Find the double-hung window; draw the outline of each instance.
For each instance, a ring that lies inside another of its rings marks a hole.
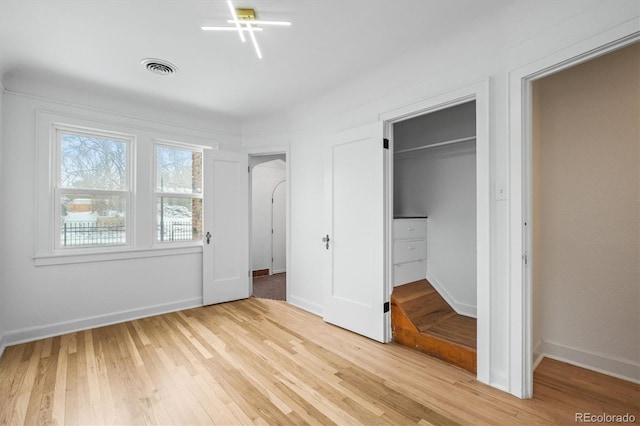
[[[131,155],[134,136],[60,126],[55,129],[56,151],[56,182],[54,190],[55,227],[54,246],[55,250],[117,246],[132,246],[131,220],[133,208]]]
[[[203,199],[202,186],[202,161],[203,153],[202,149],[188,146],[159,142],[155,146],[155,189],[154,193],[155,217],[155,238],[157,243],[187,242],[202,239],[202,203]]]

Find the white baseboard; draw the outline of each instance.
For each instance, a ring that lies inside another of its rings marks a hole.
[[[426,278],[436,290],[445,300],[458,314],[474,318],[477,318],[477,307],[469,304],[462,303],[454,299],[450,293],[446,289],[446,288],[439,283],[438,280],[429,273],[428,272]]]
[[[538,363],[545,357],[580,367],[635,383],[640,384],[640,365],[631,361],[615,357],[609,355],[571,347],[553,342],[549,341],[543,339],[534,351],[534,358]],[[534,368],[538,366],[534,362]]]
[[[173,312],[202,306],[202,298],[194,298],[180,301],[146,307],[138,309],[129,310],[103,315],[49,325],[32,327],[7,333],[3,336],[1,349],[8,346],[29,342],[41,339],[60,335],[114,324],[161,314]]]
[[[322,317],[323,313],[322,306],[316,303],[310,301],[306,299],[291,295],[287,295],[287,302],[292,305],[311,313]]]
[[[541,351],[542,342],[540,339],[535,346],[533,352],[532,360],[533,358],[532,366],[532,370],[530,371],[535,371],[538,366],[543,359],[544,359],[544,355]]]
[[[3,335],[0,335],[0,358],[1,358],[6,346],[5,342],[4,337]]]

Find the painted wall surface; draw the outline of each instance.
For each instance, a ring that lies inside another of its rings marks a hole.
[[[584,357],[598,355],[604,364],[591,366],[606,370],[607,359],[626,363],[636,372],[634,379],[640,380],[640,208],[638,201],[640,197],[640,42],[534,82],[535,121],[534,146],[534,199],[533,232],[534,349],[540,344],[540,352],[564,358],[577,363],[585,363]]]
[[[427,277],[458,313],[475,316],[476,303],[476,167],[475,140],[394,155],[394,216],[428,216],[427,255]],[[394,150],[398,151],[475,135],[475,102],[460,105],[417,117],[395,124],[393,131]]]
[[[159,110],[147,105],[128,104],[122,115],[106,112],[120,106],[115,104],[108,108],[108,99],[102,98],[95,100],[103,109],[92,106],[78,106],[8,91],[4,95],[2,117],[3,136],[2,145],[2,174],[4,178],[0,187],[3,201],[0,208],[4,222],[0,233],[3,237],[0,305],[6,344],[128,319],[202,304],[202,254],[195,249],[186,254],[164,255],[162,250],[156,250],[149,244],[152,232],[144,216],[136,217],[139,228],[136,237],[140,242],[146,233],[150,238],[137,249],[152,257],[36,267],[34,263],[38,206],[35,201],[37,175],[47,171],[35,170],[38,139],[36,132],[38,111],[53,111],[63,117],[79,117],[95,126],[105,123],[123,125],[127,132],[137,133],[138,168],[136,177],[137,189],[151,188],[152,168],[152,134],[162,135],[166,139],[213,146],[217,142],[226,148],[239,148],[239,128],[230,123],[223,127],[205,120],[199,121],[190,116]],[[148,196],[138,193],[139,206],[152,204],[150,191]],[[142,208],[135,212],[141,216]]]
[[[491,99],[489,123],[491,146],[490,166],[491,170],[491,293],[488,297],[489,302],[490,370],[488,383],[519,395],[520,389],[511,389],[513,375],[523,373],[510,371],[511,359],[521,346],[511,342],[509,263],[509,200],[496,196],[496,187],[508,185],[508,140],[509,118],[508,92],[509,72],[576,43],[635,20],[635,32],[640,11],[639,1],[584,1],[572,0],[560,2],[514,2],[512,6],[486,20],[461,29],[457,36],[442,40],[425,41],[423,49],[411,52],[401,59],[379,67],[353,81],[346,81],[331,92],[282,113],[243,124],[243,146],[249,147],[279,146],[285,141],[290,142],[291,216],[291,262],[288,276],[289,302],[316,313],[322,314],[325,256],[320,238],[325,234],[323,205],[324,189],[323,144],[339,131],[378,121],[382,115],[489,78]]]
[[[252,270],[271,269],[271,253],[272,205],[271,200],[273,191],[276,185],[285,180],[286,176],[285,164],[281,159],[259,164],[252,169],[252,175]]]

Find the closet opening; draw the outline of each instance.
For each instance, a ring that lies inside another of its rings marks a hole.
[[[286,157],[284,153],[264,155],[250,155],[249,160],[251,175],[250,181],[251,203],[250,211],[251,217],[251,261],[252,293],[254,297],[286,301],[286,254],[287,250],[286,203],[287,198],[286,171]]]
[[[527,148],[529,173],[526,180],[529,227],[527,238],[530,244],[531,344],[532,370],[547,371],[561,364],[557,361],[585,368],[636,383],[640,382],[640,336],[637,329],[640,319],[640,207],[638,203],[640,196],[640,82],[638,75],[640,60],[640,42],[632,44],[535,80],[531,84],[531,141]]]
[[[392,271],[391,319],[393,340],[473,372],[477,371],[477,238],[477,217],[476,100],[467,101],[392,123],[390,130],[393,150],[393,221],[391,241]]]

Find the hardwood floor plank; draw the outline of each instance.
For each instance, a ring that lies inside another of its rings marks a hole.
[[[60,345],[58,350],[58,354],[53,395],[52,412],[52,423],[55,425],[61,425],[65,424],[66,393],[67,391],[67,376],[68,354],[68,345],[69,335],[62,335],[60,341]]]
[[[147,337],[142,324],[142,320],[135,320],[131,322],[132,327],[133,326],[138,337],[144,346],[151,344],[151,342],[148,337]]]
[[[16,378],[23,377],[29,364],[21,361],[26,347],[26,345],[20,345],[7,348],[0,360],[0,372],[4,371],[7,374],[0,374],[0,393],[5,400],[5,406],[0,411],[0,425],[9,424],[11,419],[21,382]]]
[[[57,366],[59,363],[58,356],[61,339],[59,336],[51,339],[52,345],[48,347],[49,356],[48,357],[47,366],[45,370],[42,396],[38,416],[37,424],[47,424],[51,422],[53,407],[54,393],[57,380]]]
[[[79,408],[78,410],[77,367],[77,353],[71,353],[67,352],[67,366],[66,391],[64,401],[65,409],[64,418],[65,420],[64,424],[74,425],[79,424],[78,416]],[[72,341],[69,337],[69,343]]]
[[[8,422],[11,424],[25,424],[27,416],[27,412],[34,388],[34,385],[40,361],[40,355],[44,341],[39,341],[27,345],[28,348],[25,352],[23,358],[29,354],[30,359],[23,361],[29,363],[23,375],[20,379],[20,386],[15,398],[15,405],[13,409],[11,420]]]
[[[88,401],[92,411],[92,415],[93,423],[100,424],[106,424],[101,402],[102,398],[97,369],[96,364],[96,356],[94,351],[93,336],[93,332],[90,330],[84,332],[84,345],[85,365],[87,377],[88,389]]]
[[[66,335],[7,348],[0,362],[0,424],[223,424],[227,425],[276,424],[440,425],[459,424],[574,424],[575,412],[623,414],[628,412],[640,419],[640,386],[551,360],[543,360],[535,374],[533,400],[520,400],[476,381],[472,374],[397,344],[381,344],[325,323],[320,318],[282,302],[252,298],[242,301],[194,309]]]

